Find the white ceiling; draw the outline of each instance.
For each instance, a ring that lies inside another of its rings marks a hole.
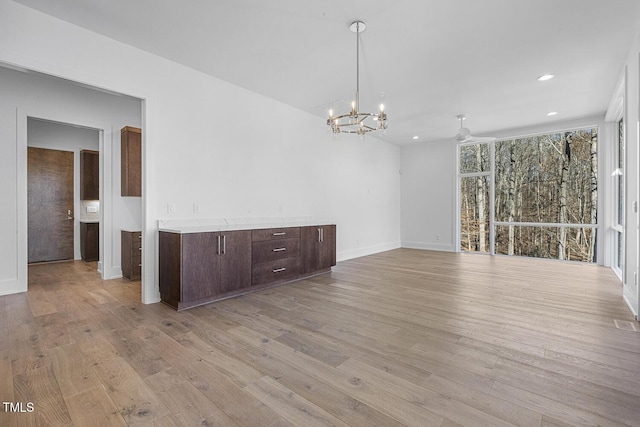
[[[361,35],[361,109],[375,112],[380,92],[385,92],[390,127],[382,138],[397,145],[414,143],[413,135],[420,135],[419,143],[453,138],[459,126],[455,114],[467,114],[465,125],[476,135],[487,135],[502,130],[603,114],[616,85],[635,35],[640,31],[640,0],[190,0],[186,1],[130,0],[15,0],[19,3],[180,63],[309,112],[325,121],[326,107],[331,101],[345,102],[345,112],[355,89],[355,35],[347,27],[356,19],[364,21],[368,28]],[[543,73],[555,73],[556,78],[542,84],[535,79]],[[556,111],[560,114],[548,118],[548,111]]]

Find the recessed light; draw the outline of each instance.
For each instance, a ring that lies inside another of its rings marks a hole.
[[[554,116],[558,114],[558,112],[553,111],[548,113],[547,112],[547,116]]]
[[[412,139],[415,140],[419,139],[419,136],[413,136]]]
[[[555,77],[553,74],[545,74],[540,76],[536,79],[539,81],[546,81],[551,79]]]

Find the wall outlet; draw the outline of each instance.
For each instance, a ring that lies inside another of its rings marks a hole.
[[[89,213],[97,213],[97,207],[95,206],[87,206],[86,208],[86,212]]]
[[[193,205],[193,212],[196,214],[200,212],[200,207],[198,203],[194,202]]]
[[[441,235],[437,234],[435,236],[436,241],[439,241],[440,240],[440,236]]]
[[[168,203],[167,206],[167,212],[170,213],[176,213],[177,208],[175,203]]]

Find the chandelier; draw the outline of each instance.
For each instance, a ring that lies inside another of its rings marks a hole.
[[[381,100],[378,113],[366,113],[360,111],[359,94],[359,49],[360,33],[364,31],[366,27],[363,21],[355,21],[350,26],[350,30],[356,34],[356,88],[355,97],[351,104],[351,112],[335,116],[333,109],[329,109],[329,115],[327,123],[334,133],[346,133],[362,135],[372,131],[387,129],[387,116],[384,110],[383,98]]]

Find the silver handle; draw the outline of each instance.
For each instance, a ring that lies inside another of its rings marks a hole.
[[[217,255],[220,255],[221,251],[221,240],[220,236],[217,236]]]
[[[320,228],[321,232],[321,240],[319,241],[323,242],[324,240],[324,229],[322,228]]]
[[[319,228],[317,229],[318,233],[318,242],[321,242],[321,229]]]
[[[140,235],[137,237],[140,239],[142,239],[142,236]]]
[[[287,249],[284,247],[282,248],[276,248],[271,251],[275,252],[279,252],[284,251]]]
[[[139,250],[140,251],[143,249],[140,247]]]
[[[275,232],[277,233],[272,233],[272,236],[279,236],[286,235],[286,232]]]
[[[226,254],[226,235],[225,235],[222,236],[223,244],[222,254]]]
[[[286,270],[287,269],[283,267],[283,268],[274,269],[272,270],[274,274],[275,273],[282,272]]]
[[[72,210],[68,210],[67,212],[67,216],[66,220],[72,220],[74,219],[73,215]]]
[[[142,264],[139,264],[139,267],[142,267]]]

